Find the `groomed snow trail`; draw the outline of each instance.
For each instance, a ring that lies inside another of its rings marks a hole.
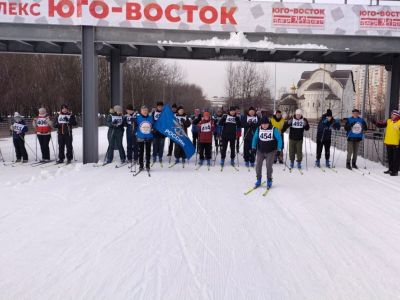
[[[77,163],[66,167],[0,167],[0,299],[284,299],[400,299],[400,193],[399,178],[386,177],[382,172],[384,168],[375,163],[367,162],[371,176],[345,170],[343,161],[338,163],[338,174],[328,170],[323,172],[312,167],[302,175],[295,169],[291,174],[280,165],[274,167],[274,187],[266,197],[261,196],[263,190],[256,190],[246,197],[242,194],[254,184],[255,174],[242,167],[238,173],[228,165],[221,174],[218,165],[209,171],[204,167],[195,172],[193,159],[184,170],[180,165],[168,170],[166,161],[163,169],[156,163],[150,179],[145,172],[134,178],[127,168],[115,169],[114,164],[100,168]],[[11,159],[10,140],[1,140],[0,145],[6,158]],[[75,153],[80,161],[80,129],[75,131]],[[106,131],[101,127],[100,134],[102,157],[106,150],[105,139]],[[33,147],[35,138],[30,136],[26,139]],[[314,161],[314,157],[310,155],[308,161]],[[364,166],[361,158],[358,165]]]

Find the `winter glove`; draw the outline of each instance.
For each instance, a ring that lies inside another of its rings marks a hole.
[[[251,150],[253,154],[256,154],[257,150],[256,148],[252,148],[252,150]]]

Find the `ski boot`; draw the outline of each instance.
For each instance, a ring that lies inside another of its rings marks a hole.
[[[180,159],[178,157],[175,161],[175,164],[179,164],[180,163]]]
[[[326,164],[324,165],[328,168],[331,168],[331,165],[329,160],[326,160]]]
[[[22,162],[22,159],[17,159],[13,162],[16,163]]]
[[[201,159],[200,161],[199,159],[199,166],[202,166],[204,162],[205,161]]]
[[[297,167],[298,169],[302,169],[302,165],[301,162],[297,162]]]
[[[255,163],[253,162],[251,163],[250,164],[251,168],[254,168],[255,167]]]
[[[231,159],[231,164],[234,168],[235,166],[235,160],[233,159]]]
[[[207,161],[207,166],[210,167],[211,165],[211,160],[209,158]]]
[[[267,180],[267,187],[269,190],[272,186],[272,179],[270,178],[268,179]]]
[[[292,161],[291,160],[289,168],[292,169],[294,168],[294,162]]]
[[[64,159],[60,159],[56,161],[56,164],[60,164],[64,163]],[[109,162],[107,159],[107,163],[110,163],[112,162]]]
[[[249,168],[250,166],[250,164],[247,160],[245,163],[246,168]]]
[[[260,178],[256,180],[255,184],[255,188],[257,188],[261,186],[261,178]]]
[[[346,164],[346,168],[350,170],[352,170],[352,168],[350,162],[347,162]]]
[[[225,159],[221,159],[220,163],[221,167],[224,167]]]
[[[354,161],[352,164],[352,168],[354,169],[358,169],[358,167]]]
[[[282,159],[279,159],[279,164],[283,164],[284,163]]]
[[[382,172],[385,174],[390,174],[391,172],[391,170],[387,170],[387,171]]]
[[[316,160],[315,162],[315,166],[319,168],[320,168],[320,160]]]
[[[29,160],[26,159],[22,160],[23,165],[24,163],[28,163],[28,161]]]

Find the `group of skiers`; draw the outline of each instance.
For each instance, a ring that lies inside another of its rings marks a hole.
[[[39,143],[42,155],[41,163],[45,163],[50,162],[50,141],[52,141],[51,133],[53,129],[57,129],[58,139],[58,158],[57,163],[63,163],[65,159],[65,148],[66,150],[67,163],[71,163],[73,157],[72,128],[77,125],[75,116],[69,110],[67,105],[63,104],[60,110],[52,121],[45,108],[39,108],[37,116],[33,120],[32,124],[35,131],[37,140]],[[15,112],[11,122],[10,131],[12,135],[16,158],[14,162],[28,163],[28,153],[26,149],[25,135],[28,131],[28,127],[23,117],[17,112]]]
[[[236,168],[235,160],[241,147],[240,140],[243,131],[243,157],[247,168],[255,167],[257,180],[255,186],[262,185],[262,165],[266,160],[266,184],[269,189],[272,185],[273,163],[288,163],[287,167],[302,169],[304,135],[310,128],[309,122],[303,115],[301,109],[297,109],[293,117],[285,119],[279,110],[271,117],[258,114],[255,108],[251,106],[243,115],[238,107],[232,105],[226,113],[219,109],[213,117],[208,111],[195,110],[192,116],[187,115],[183,107],[172,104],[172,110],[175,115],[175,121],[179,123],[185,134],[192,125],[192,140],[199,158],[199,167],[205,163],[210,167],[212,158],[212,146],[214,141],[216,155],[220,153],[220,167],[224,168],[228,147],[230,151],[230,164]],[[105,159],[105,165],[113,161],[114,150],[118,150],[121,162],[125,164],[130,163],[139,165],[139,170],[148,169],[158,161],[162,165],[166,137],[155,129],[155,125],[163,110],[164,103],[159,101],[151,112],[145,104],[136,112],[132,105],[127,105],[125,115],[121,106],[114,106],[107,117],[108,135],[109,144]],[[73,158],[72,127],[77,125],[75,117],[69,110],[67,105],[62,105],[61,109],[52,122],[45,108],[40,108],[33,123],[42,154],[42,161],[50,161],[50,152],[51,130],[56,127],[58,133],[59,154],[57,164],[65,161],[65,151],[68,164]],[[386,128],[384,143],[387,147],[389,168],[385,173],[394,176],[398,175],[400,160],[400,112],[393,111],[391,118],[385,121],[372,121],[376,126]],[[360,144],[368,125],[355,108],[351,117],[347,118],[344,126],[347,136],[347,154],[346,167],[351,170],[357,168],[357,156]],[[322,150],[325,149],[325,167],[331,168],[330,151],[333,130],[341,130],[341,121],[333,117],[332,112],[329,108],[319,121],[316,139],[317,148],[315,166],[321,167]],[[28,154],[25,148],[25,135],[28,129],[22,116],[16,111],[11,128],[17,161],[28,162]],[[175,164],[186,162],[185,151],[170,139],[167,155],[171,164],[172,154],[175,158]],[[283,157],[284,135],[289,130],[286,155],[289,159]],[[123,137],[126,129],[127,150],[123,146]]]

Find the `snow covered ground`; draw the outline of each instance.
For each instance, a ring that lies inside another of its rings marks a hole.
[[[187,168],[176,167],[171,169],[154,165],[151,179],[144,173],[134,178],[127,168],[115,169],[113,165],[102,168],[77,163],[66,167],[0,167],[0,299],[306,299],[400,299],[400,191],[399,180],[382,174],[383,166],[367,162],[371,175],[345,170],[342,153],[337,173],[312,168],[316,148],[312,145],[312,154],[308,155],[309,169],[302,175],[296,171],[290,174],[280,166],[275,167],[273,190],[265,197],[261,196],[262,191],[257,190],[247,196],[242,195],[255,182],[255,174],[241,167],[239,173],[229,166],[221,173],[219,168],[194,170],[193,160]],[[10,140],[0,140],[0,146],[7,160],[12,160]],[[101,159],[106,151],[106,128],[100,128]],[[75,147],[77,159],[81,160],[80,131],[75,131]],[[28,143],[34,148],[34,136],[28,136]],[[364,166],[361,158],[358,165]]]

